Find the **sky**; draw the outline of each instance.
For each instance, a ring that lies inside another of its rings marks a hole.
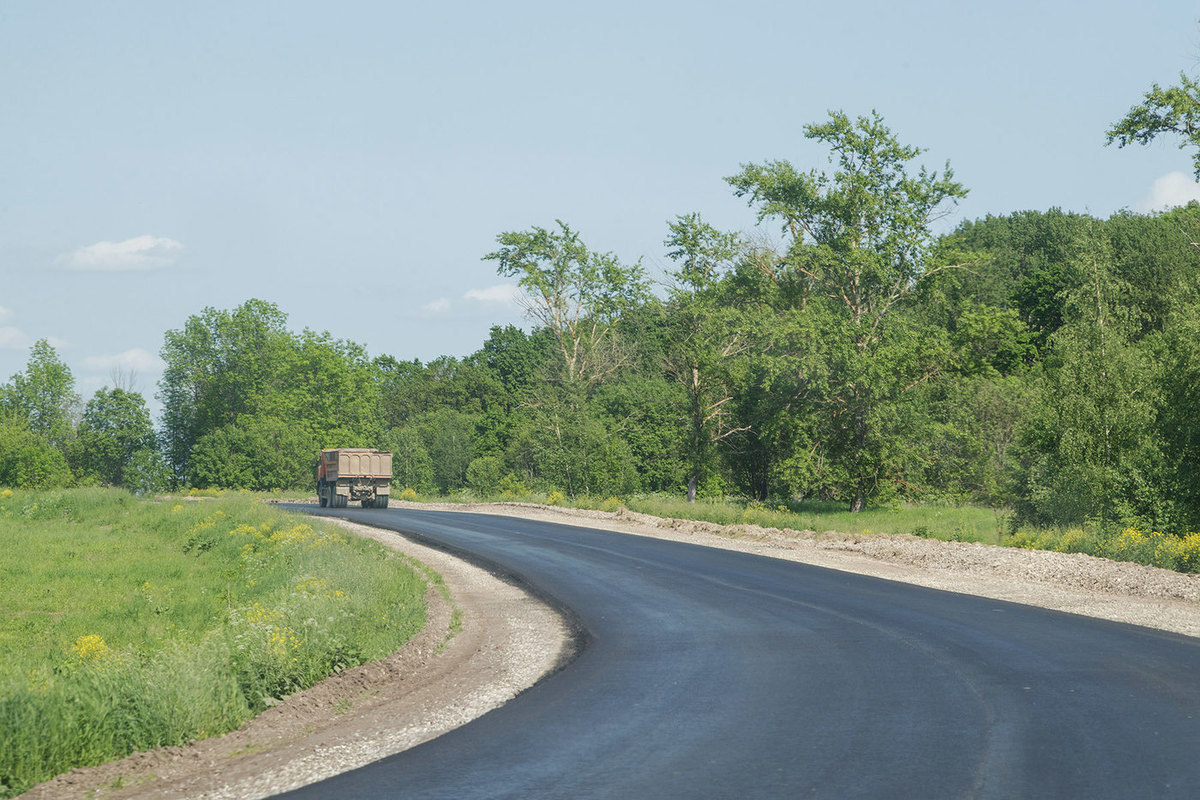
[[[229,310],[254,297],[278,304],[293,330],[325,331],[403,360],[467,355],[480,348],[492,325],[526,324],[512,283],[481,257],[496,249],[498,234],[567,221],[589,246],[662,275],[668,222],[694,211],[719,228],[757,234],[754,214],[723,180],[745,164],[786,159],[802,170],[828,168],[827,153],[802,132],[838,109],[854,117],[877,111],[902,142],[924,148],[923,162],[938,170],[948,161],[970,193],[940,225],[1052,206],[1105,217],[1119,210],[1148,211],[1200,198],[1189,153],[1165,138],[1146,147],[1105,147],[1104,132],[1150,89],[1200,72],[1200,2],[1058,2],[1054,0],[863,2],[524,2],[224,2],[4,0],[0,4],[0,383],[24,368],[33,341],[46,338],[72,370],[83,399],[123,374],[155,407],[163,334],[209,306]]]

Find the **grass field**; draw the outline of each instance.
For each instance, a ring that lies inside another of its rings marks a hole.
[[[90,489],[34,493],[0,490],[0,711],[0,797],[10,797],[72,766],[98,763],[160,745],[175,745],[231,730],[280,698],[346,667],[387,655],[424,626],[426,582],[404,559],[371,542],[279,512],[247,496],[233,495],[216,499],[141,500],[121,491]]]

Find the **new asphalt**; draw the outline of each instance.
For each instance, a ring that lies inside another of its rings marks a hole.
[[[724,550],[516,518],[436,511],[300,509],[391,529],[461,555],[527,587],[563,611],[576,627],[578,653],[570,663],[506,705],[428,743],[351,772],[279,796],[291,798],[1200,798],[1200,639]]]

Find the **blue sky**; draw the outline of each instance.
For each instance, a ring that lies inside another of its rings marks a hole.
[[[1200,71],[1200,2],[1063,2],[609,2],[578,7],[560,2],[123,2],[6,0],[0,4],[0,382],[23,368],[32,341],[47,337],[71,367],[85,399],[118,368],[133,370],[146,397],[154,395],[163,333],[207,306],[229,309],[254,296],[279,304],[295,329],[324,330],[402,359],[468,354],[480,346],[490,326],[523,320],[509,288],[482,259],[501,232],[567,220],[590,246],[660,270],[668,220],[696,210],[722,229],[753,231],[754,216],[721,179],[748,162],[785,158],[801,168],[825,167],[825,155],[801,130],[836,108],[855,116],[877,109],[903,141],[925,148],[932,168],[949,162],[970,193],[948,222],[1053,206],[1101,215],[1200,197],[1190,175],[1190,154],[1167,142],[1121,150],[1104,146],[1104,131],[1151,87]]]

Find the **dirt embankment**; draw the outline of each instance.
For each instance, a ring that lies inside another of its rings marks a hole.
[[[258,798],[296,787],[406,749],[486,713],[535,683],[567,658],[572,641],[563,621],[552,610],[517,589],[439,551],[416,545],[391,532],[346,523],[349,528],[418,558],[443,576],[451,600],[430,591],[430,624],[422,634],[388,659],[351,670],[290,698],[230,735],[180,748],[165,748],[98,767],[73,771],[27,793],[27,798]],[[662,519],[623,510],[609,513],[511,503],[464,505],[402,503],[407,507],[503,514],[713,546],[954,591],[1200,636],[1200,577],[1091,557],[897,536],[802,532]]]

